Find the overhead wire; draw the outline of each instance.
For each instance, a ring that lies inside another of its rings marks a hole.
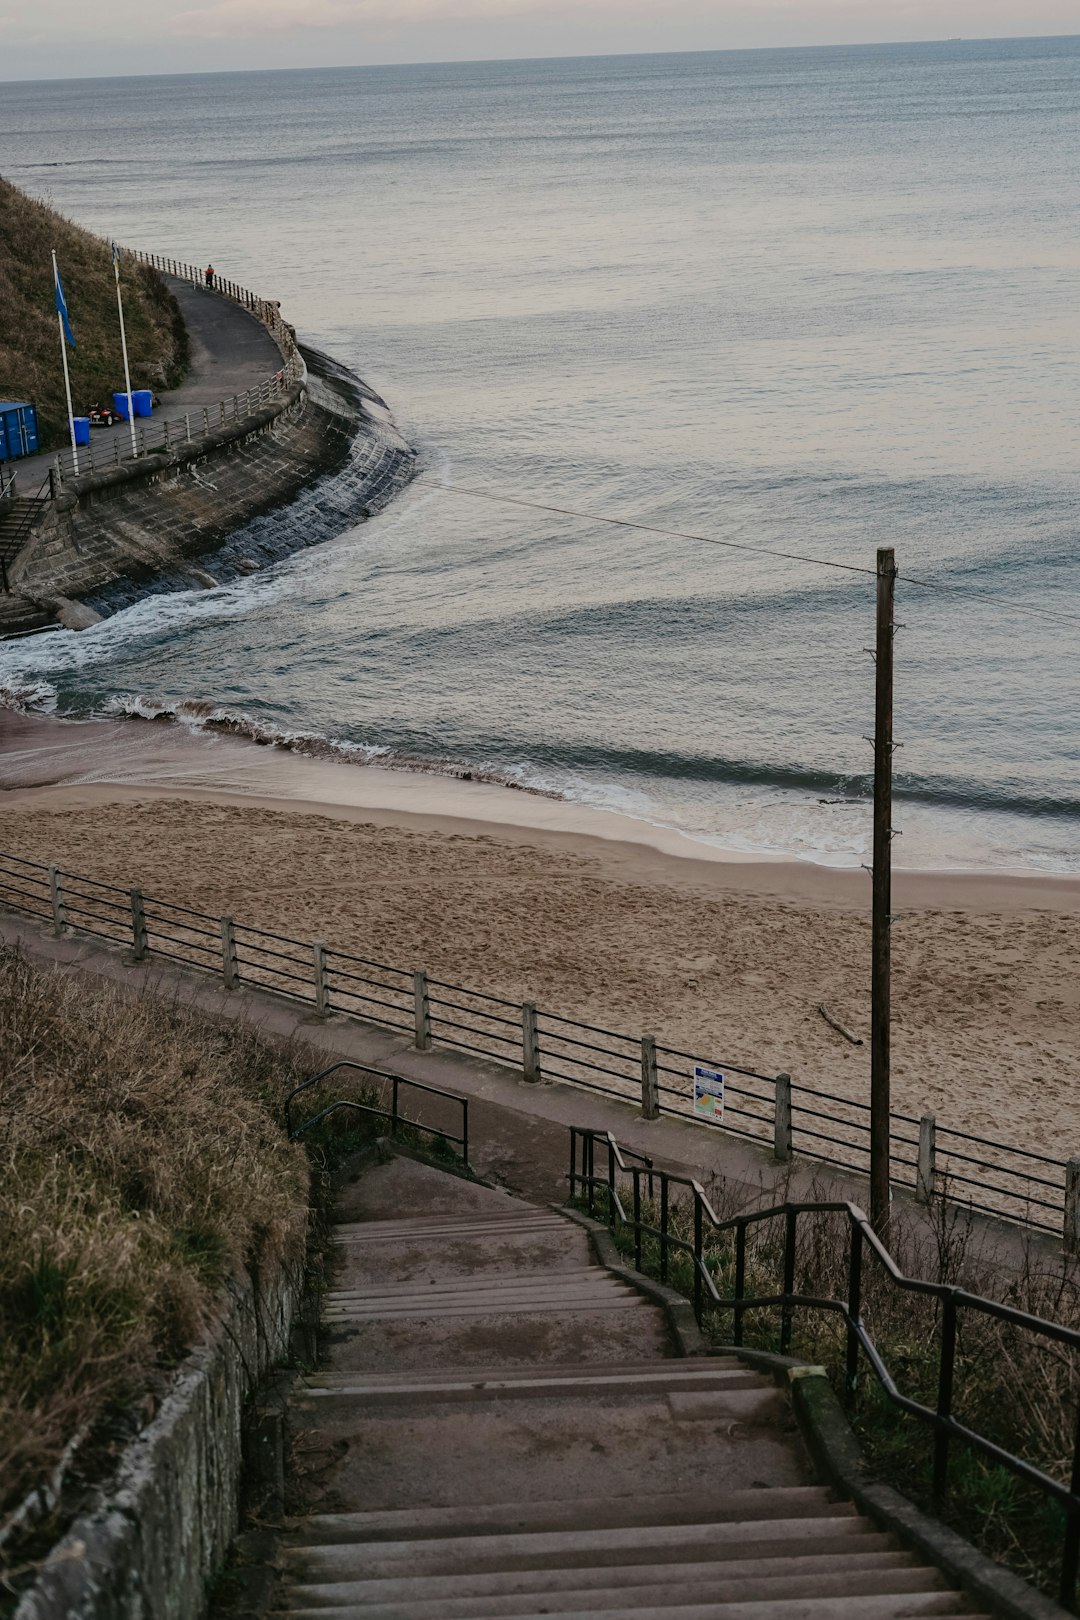
[[[716,536],[660,526],[633,519],[623,518],[455,485],[421,477],[415,481],[427,488],[495,504],[511,506],[677,539],[849,573],[876,578],[876,569]],[[1080,615],[1018,603],[968,585],[927,580],[910,574],[901,568],[897,573],[897,579],[920,588],[974,597],[1008,611],[1064,623],[1080,624]]]

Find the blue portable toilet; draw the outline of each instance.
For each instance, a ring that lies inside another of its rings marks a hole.
[[[0,461],[17,459],[23,456],[35,454],[39,448],[38,426],[35,407],[25,402],[2,402],[0,406]]]

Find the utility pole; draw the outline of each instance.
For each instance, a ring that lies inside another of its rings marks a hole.
[[[870,1211],[872,1224],[881,1239],[887,1238],[890,1208],[890,1064],[892,772],[893,728],[895,561],[893,548],[877,549],[876,695],[875,700],[872,902],[872,984],[870,1130]]]

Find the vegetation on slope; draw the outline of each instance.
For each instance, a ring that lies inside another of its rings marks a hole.
[[[52,1470],[71,1438],[83,1434],[92,1460],[95,1438],[126,1404],[150,1391],[207,1326],[220,1285],[248,1261],[266,1268],[303,1260],[308,1223],[308,1160],[302,1148],[286,1141],[280,1121],[283,1096],[310,1069],[311,1055],[274,1046],[243,1025],[224,1026],[148,994],[132,1000],[79,974],[36,969],[14,951],[0,952],[0,1322],[0,1510],[9,1509]]]
[[[0,177],[0,400],[28,401],[37,407],[42,449],[66,443],[68,432],[51,259],[55,248],[76,345],[68,351],[74,409],[77,415],[123,389],[123,368],[111,254],[108,245]],[[189,364],[188,336],[178,305],[155,270],[125,258],[120,267],[132,385],[157,390],[177,386]]]

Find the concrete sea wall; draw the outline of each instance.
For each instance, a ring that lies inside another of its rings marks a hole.
[[[23,633],[59,623],[78,630],[153,590],[206,587],[257,569],[302,547],[321,542],[383,507],[412,478],[416,456],[395,426],[384,402],[343,366],[313,350],[299,350],[282,322],[274,339],[287,332],[284,382],[279,394],[230,422],[195,420],[195,430],[141,458],[68,479],[43,507],[28,541],[9,566],[10,593],[0,596],[0,636]],[[321,498],[291,511],[298,496],[315,488]],[[237,311],[237,318],[250,322],[251,313]]]

